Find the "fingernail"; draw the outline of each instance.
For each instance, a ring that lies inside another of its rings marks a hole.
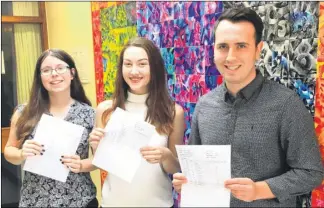
[[[59,160],[62,161],[62,159]]]
[[[62,159],[64,156],[61,156]]]
[[[44,147],[43,143],[41,146]]]
[[[60,163],[65,164],[63,162]]]
[[[45,152],[45,149],[41,150],[44,152]]]
[[[42,155],[43,155],[43,153],[39,153]]]

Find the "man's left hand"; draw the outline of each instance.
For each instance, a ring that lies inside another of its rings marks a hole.
[[[231,178],[233,179],[226,180],[224,184],[226,189],[227,188],[230,189],[231,192],[234,197],[243,201],[247,202],[251,202],[255,200],[256,200],[257,193],[256,188],[256,183],[252,180],[249,178]]]

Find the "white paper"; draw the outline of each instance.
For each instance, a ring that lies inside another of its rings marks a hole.
[[[109,174],[113,174],[122,179],[130,183],[131,183],[133,178],[141,163],[144,161],[140,153],[140,148],[149,144],[153,135],[155,130],[154,126],[144,121],[140,118],[130,113],[119,108],[117,108],[112,114],[105,128],[105,137],[100,141],[93,159],[92,164],[100,168],[109,172]]]
[[[75,155],[78,146],[81,140],[84,131],[84,127],[66,121],[49,115],[43,114],[40,120],[37,128],[35,133],[34,140],[44,145],[45,152],[41,155],[33,156],[26,159],[24,166],[24,170],[27,171],[44,176],[63,182],[66,182],[67,177],[69,173],[69,169],[64,165],[60,161],[62,155]]]
[[[225,188],[224,185],[224,181],[231,178],[231,145],[176,145],[177,152],[182,172],[188,178],[188,183],[182,185],[181,194],[181,207],[230,207],[230,191]]]

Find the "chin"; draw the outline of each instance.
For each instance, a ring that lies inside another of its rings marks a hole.
[[[53,89],[54,88],[50,89],[51,90],[48,92],[57,93],[63,92],[67,90],[66,88],[57,88]]]

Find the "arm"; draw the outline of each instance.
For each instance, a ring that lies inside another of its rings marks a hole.
[[[320,185],[323,179],[323,168],[317,140],[314,129],[314,125],[312,117],[303,104],[297,94],[289,97],[283,107],[284,111],[282,115],[280,134],[281,145],[286,153],[286,162],[290,170],[283,174],[276,177],[265,180],[273,193],[279,201],[284,200],[289,197],[303,194],[309,192],[317,186]]]
[[[97,167],[92,164],[92,159],[90,157],[91,155],[89,151],[88,156],[88,158],[81,160],[80,163],[81,163],[80,172],[90,172],[97,169]],[[91,114],[90,114],[93,125],[92,131],[95,126],[96,124],[97,123],[95,115],[96,115],[96,112],[92,111],[91,110]],[[93,154],[93,149],[91,148],[90,141],[89,144],[91,150],[92,156]],[[88,137],[90,135],[89,133]]]
[[[108,100],[99,104],[96,110],[95,121],[94,128],[90,134],[89,135],[89,141],[93,155],[95,154],[97,147],[100,141],[103,137],[104,135],[104,130],[103,130],[105,126],[102,122],[102,115],[104,111],[112,106],[112,100]],[[91,170],[89,171],[95,170],[98,168],[91,163],[92,159],[84,159],[86,160],[82,160],[82,172],[86,172],[86,170]]]
[[[23,150],[19,149],[20,143],[17,138],[16,136],[16,132],[17,128],[16,127],[16,123],[19,117],[19,113],[17,110],[12,117],[11,121],[11,125],[10,129],[9,136],[7,143],[4,149],[4,156],[7,161],[15,165],[20,165],[24,160],[23,156],[22,155],[22,151]]]
[[[172,174],[178,172],[180,169],[180,165],[177,156],[175,145],[182,145],[183,143],[183,139],[185,127],[184,112],[182,108],[182,107],[177,104],[175,106],[175,112],[176,110],[175,117],[173,123],[173,130],[169,136],[168,148],[166,152],[164,160],[162,160],[161,164],[163,168],[167,173],[171,173]]]
[[[244,201],[250,202],[254,200],[277,198],[280,202],[292,196],[295,196],[310,192],[314,188],[321,183],[323,176],[323,167],[321,163],[321,159],[315,134],[313,121],[311,116],[298,96],[294,94],[287,99],[282,108],[284,111],[281,119],[279,136],[282,148],[285,152],[285,159],[288,167],[288,171],[278,176],[262,181],[255,182],[248,178],[235,178],[225,181],[225,187],[230,189],[232,194],[237,198]]]
[[[90,134],[89,140],[90,142],[92,153],[95,154],[99,141],[103,138],[104,134],[105,123],[104,125],[102,122],[102,116],[105,110],[111,107],[112,105],[112,100],[107,100],[99,104],[96,110],[96,112],[94,128]]]
[[[90,172],[94,170],[99,169],[97,167],[92,164],[92,158],[90,158],[90,154],[89,152],[88,157],[89,158],[83,159],[81,160],[79,155],[64,155],[60,160],[63,164],[67,166],[71,171],[75,173],[86,172]],[[101,103],[97,106],[95,119],[93,119],[94,115],[93,111],[89,116],[91,116],[94,124],[94,127],[91,132],[88,136],[89,136],[88,140],[92,154],[94,154],[98,145],[98,144],[104,135],[103,129],[97,128],[95,127],[98,126],[103,126],[101,120],[102,113],[104,112],[103,105],[106,101],[105,101]]]
[[[64,155],[62,159],[61,157],[61,160],[72,172],[77,173],[86,172],[90,172],[97,169],[97,167],[93,165],[92,164],[92,160],[89,158],[81,160],[79,155]]]
[[[4,155],[7,161],[15,165],[19,165],[29,156],[39,155],[42,154],[43,149],[39,143],[32,140],[26,140],[26,141],[21,149],[20,147],[22,143],[22,140],[18,140],[16,133],[17,129],[16,124],[20,115],[19,111],[15,111],[14,115],[12,117],[10,131],[8,140],[4,150]]]

